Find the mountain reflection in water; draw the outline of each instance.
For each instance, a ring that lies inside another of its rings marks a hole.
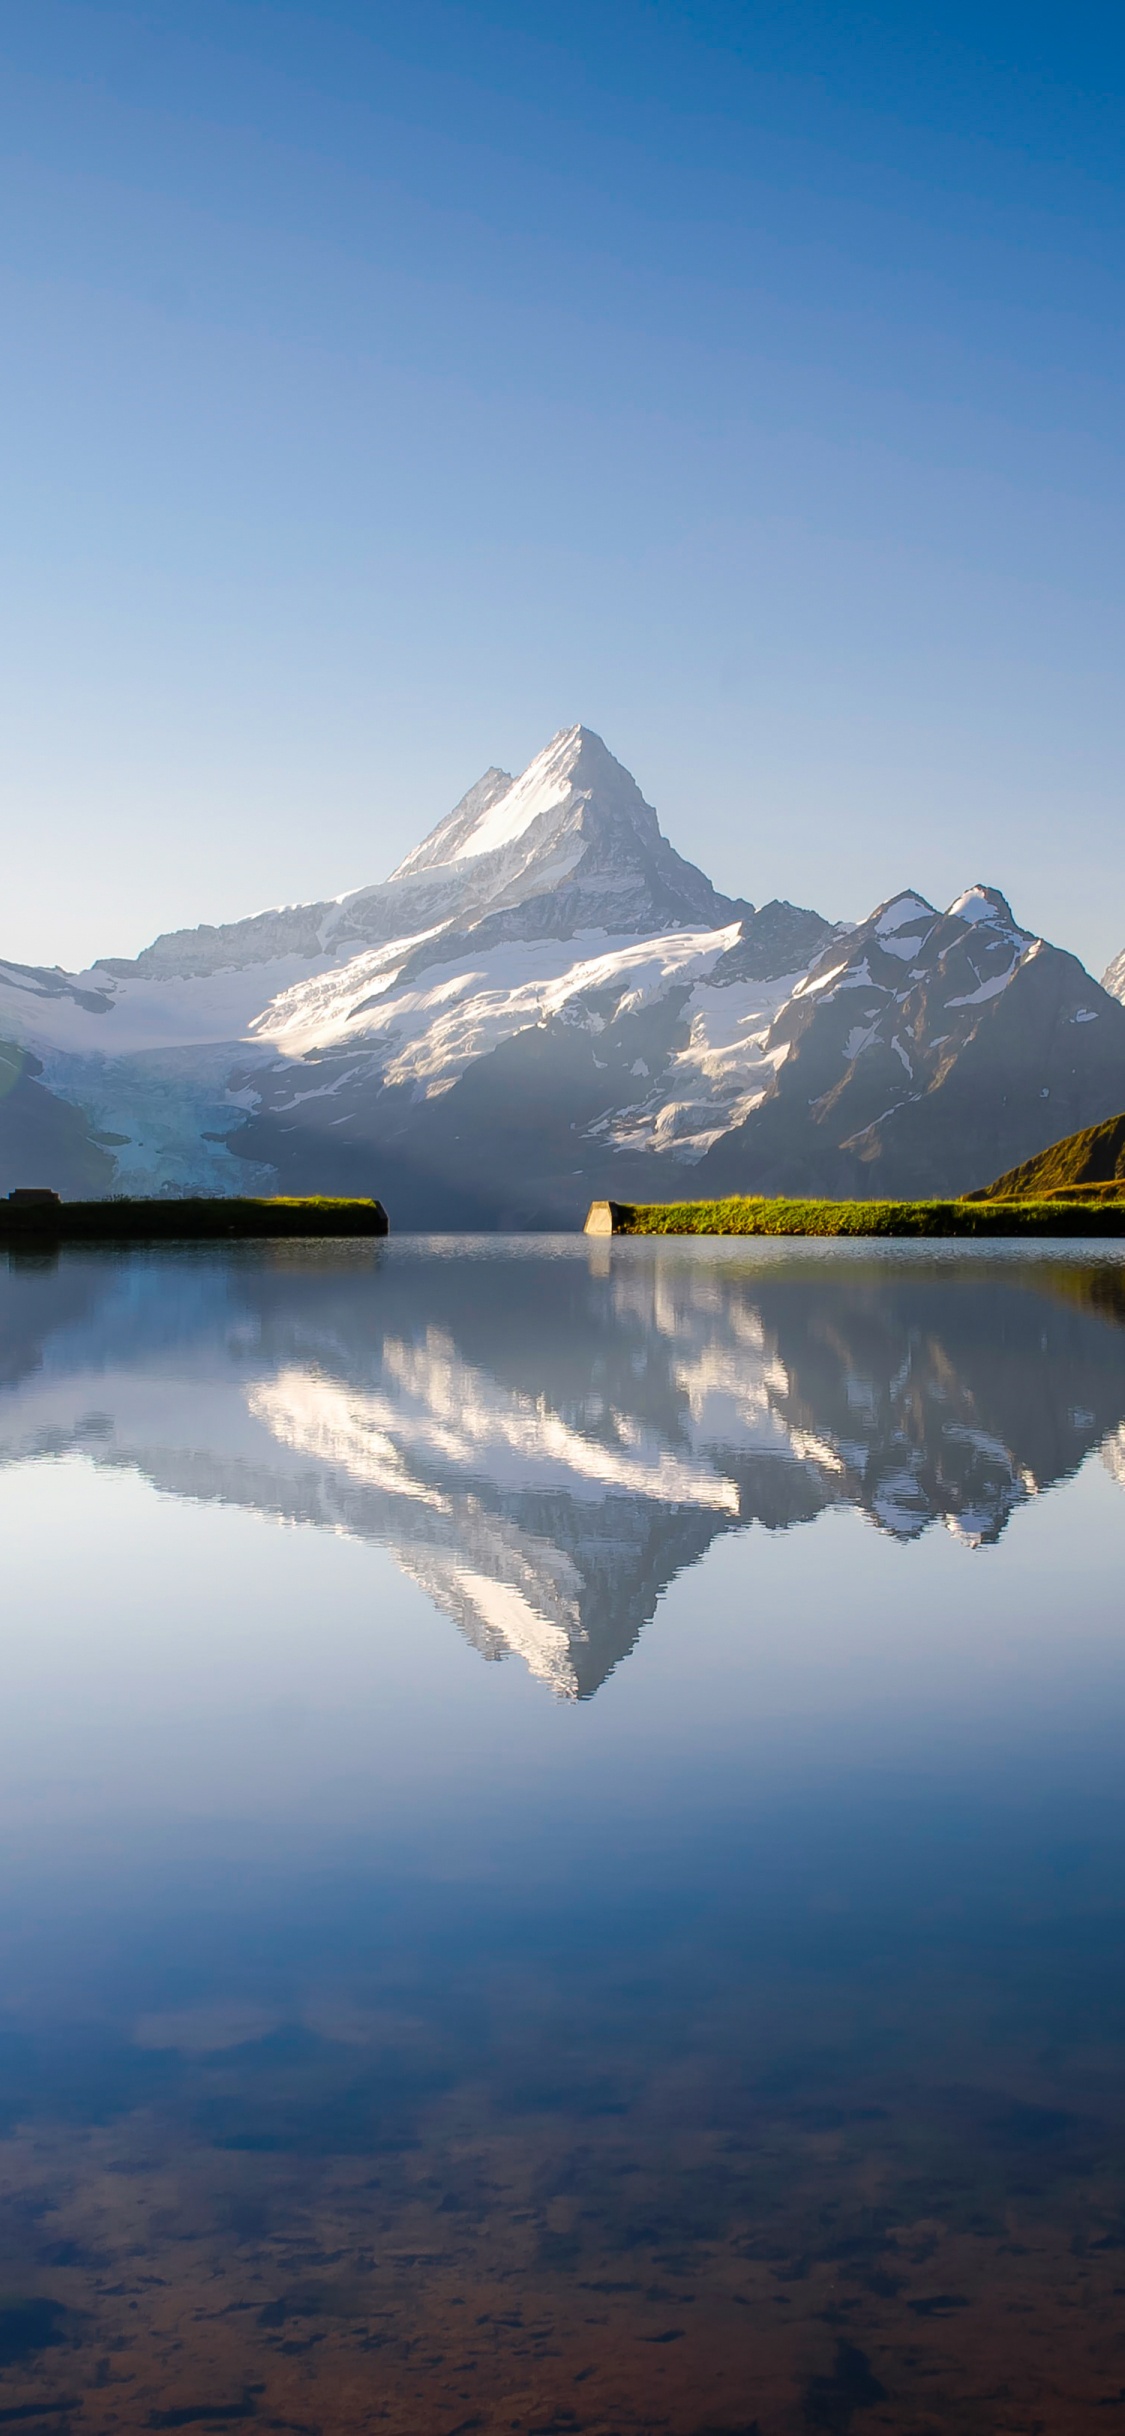
[[[22,1323],[4,1332],[8,1377],[0,1393],[0,1463],[80,1449],[97,1464],[133,1467],[161,1489],[379,1540],[488,1660],[517,1655],[562,1698],[588,1698],[632,1648],[666,1587],[724,1532],[797,1527],[831,1507],[852,1506],[900,1541],[941,1523],[971,1548],[996,1541],[1018,1507],[1072,1472],[1094,1448],[1125,1471],[1125,1387],[1114,1272],[1044,1261],[871,1264],[790,1259],[712,1264],[672,1250],[474,1258],[467,1269],[450,1256],[346,1246],[318,1256],[299,1246],[244,1260],[65,1261],[52,1270],[10,1270],[6,1292]]]
[[[77,1255],[0,1267],[0,1650],[0,2423],[55,2436],[246,2426],[318,2436],[873,2436],[1096,2436],[1125,2422],[1125,1654],[1120,1591],[1125,1535],[1125,1266],[1107,1255],[523,1240]]]

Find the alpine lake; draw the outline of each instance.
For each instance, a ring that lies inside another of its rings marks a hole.
[[[807,2436],[807,2431],[1108,2436],[1125,2415],[1125,1245],[407,1237],[0,1254],[0,1519],[3,1601],[0,1929],[0,2431],[262,2429],[308,2436]]]

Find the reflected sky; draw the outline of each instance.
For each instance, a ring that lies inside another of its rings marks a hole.
[[[1125,1297],[1113,1254],[521,1241],[82,1255],[0,1269],[0,1540],[4,1553],[4,1696],[0,1716],[0,2411],[58,2430],[169,2426],[622,2431],[1107,2428],[1125,2419],[1125,1813],[1122,1809]]]

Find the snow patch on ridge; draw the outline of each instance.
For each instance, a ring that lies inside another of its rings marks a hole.
[[[848,969],[846,961],[834,966],[826,973],[811,979],[804,977],[796,982],[791,994],[796,998],[817,996],[828,990],[832,984],[836,983]],[[869,976],[866,961],[862,969]]]
[[[429,965],[416,979],[398,983],[409,942],[399,942],[379,956],[361,955],[339,970],[282,994],[253,1026],[256,1039],[294,1060],[343,1045],[378,1057],[383,1085],[430,1099],[448,1090],[474,1060],[489,1054],[516,1033],[578,1012],[590,1032],[604,1031],[606,1016],[579,1004],[591,998],[614,998],[613,1020],[644,1012],[677,983],[705,975],[739,936],[738,924],[713,931],[676,931],[651,940],[587,933],[570,940],[508,941],[450,963]],[[319,1081],[314,1096],[336,1087]]]
[[[997,996],[1006,989],[1018,970],[1022,959],[1017,956],[1006,970],[983,981],[975,991],[950,998],[946,1003],[948,1007],[966,1007],[982,1004]]]
[[[8,984],[0,973],[0,1035],[19,1040],[40,1055],[46,1050],[112,1059],[159,1051],[237,1043],[250,1038],[263,1005],[309,978],[310,958],[292,954],[269,964],[227,968],[202,976],[116,979],[93,969],[75,978],[87,989],[101,988],[112,1000],[106,1013],[89,1013],[73,995],[45,996]],[[331,970],[333,960],[326,956],[314,970]]]
[[[749,980],[714,989],[706,976],[695,984],[685,1013],[689,1026],[688,1045],[674,1053],[651,1093],[633,1106],[612,1112],[588,1129],[588,1138],[602,1140],[618,1150],[667,1152],[683,1164],[696,1164],[727,1130],[740,1123],[759,1105],[789,1053],[789,1041],[769,1043],[777,1017],[793,993],[795,976],[790,974],[769,982]]]
[[[572,767],[581,730],[576,727],[558,736],[496,802],[486,810],[468,835],[455,847],[452,861],[492,852],[515,842],[539,817],[563,806],[572,788]]]
[[[885,946],[910,923],[920,920],[932,922],[936,910],[913,892],[905,892],[900,896],[892,900],[880,910],[873,926],[876,935]],[[915,952],[921,941],[916,941],[910,952]],[[892,952],[906,952],[903,948]]]
[[[1010,907],[998,891],[976,882],[948,907],[948,915],[972,923],[982,923],[1004,928],[1016,928]]]

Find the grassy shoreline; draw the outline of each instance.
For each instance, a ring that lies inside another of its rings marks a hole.
[[[200,1241],[289,1237],[386,1236],[389,1224],[381,1203],[374,1199],[316,1197],[118,1199],[16,1203],[0,1200],[0,1245],[51,1246],[66,1242],[118,1242]]]
[[[683,1235],[865,1237],[1125,1236],[1125,1200],[1069,1195],[1064,1199],[877,1201],[864,1202],[749,1196],[658,1204],[593,1203],[585,1230],[592,1235]]]

